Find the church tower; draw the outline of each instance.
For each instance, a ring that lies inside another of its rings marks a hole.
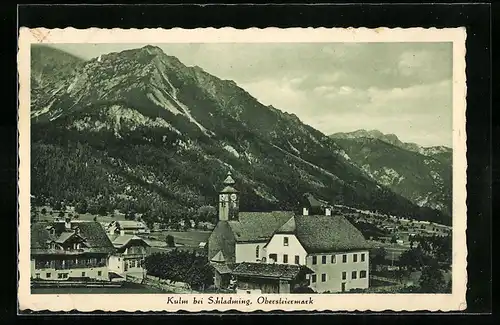
[[[235,182],[231,175],[231,172],[228,172],[227,176],[223,183],[225,188],[219,193],[219,221],[227,221],[238,220],[239,206],[239,194],[237,190],[233,187]]]

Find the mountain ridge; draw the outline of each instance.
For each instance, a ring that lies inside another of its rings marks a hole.
[[[427,151],[436,153],[439,152],[450,152],[453,150],[451,148],[444,145],[423,146],[416,143],[409,142],[405,142],[401,141],[397,135],[393,134],[386,134],[378,130],[374,129],[370,130],[363,129],[359,129],[349,132],[339,132],[331,134],[330,137],[337,139],[346,139],[367,138],[371,138],[378,139],[405,149],[408,150],[418,152],[424,155]]]
[[[317,130],[301,122],[296,116],[262,104],[233,81],[222,80],[198,68],[185,66],[177,58],[167,55],[158,47],[146,46],[142,48],[103,55],[76,65],[74,71],[57,77],[57,83],[47,83],[42,94],[33,91],[32,121],[33,194],[46,200],[61,200],[76,203],[86,197],[90,206],[103,211],[116,208],[147,211],[154,220],[176,218],[202,205],[215,204],[217,190],[215,186],[221,182],[227,170],[231,170],[241,184],[243,209],[294,209],[302,193],[311,192],[333,201],[443,222],[449,222],[449,217],[435,210],[419,207],[371,179],[351,161],[337,143]]]

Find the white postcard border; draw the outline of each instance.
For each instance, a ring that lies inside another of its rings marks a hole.
[[[201,312],[238,310],[242,312],[259,311],[372,311],[377,312],[386,310],[399,311],[457,311],[466,309],[467,264],[466,218],[466,139],[465,118],[466,105],[465,46],[466,32],[464,28],[435,29],[413,28],[405,29],[397,28],[393,29],[383,28],[372,29],[362,28],[294,28],[284,29],[274,28],[237,30],[233,28],[173,29],[101,29],[97,28],[81,29],[67,28],[63,29],[27,28],[21,26],[19,36],[18,68],[19,76],[19,111],[18,115],[19,145],[19,210],[18,301],[20,310],[79,311],[83,312],[96,311],[114,312],[119,311],[160,311],[173,312],[180,311]],[[273,42],[453,42],[453,237],[452,294],[312,294],[264,295],[268,300],[285,299],[312,299],[314,304],[258,303],[259,295],[175,294],[69,294],[46,295],[30,293],[30,45],[36,43],[250,43],[269,43]],[[238,299],[250,299],[253,304],[209,304],[208,296]],[[185,299],[188,304],[169,304],[168,297]],[[193,304],[193,298],[203,298],[203,304]]]

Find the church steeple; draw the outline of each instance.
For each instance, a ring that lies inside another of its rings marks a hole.
[[[230,171],[229,171],[223,183],[225,187],[220,191],[219,198],[219,221],[225,221],[238,220],[239,204],[239,196],[238,191],[234,188],[235,182],[232,176]]]
[[[231,186],[235,184],[235,182],[231,175],[231,171],[228,171],[227,176],[223,183],[223,184],[227,186]]]

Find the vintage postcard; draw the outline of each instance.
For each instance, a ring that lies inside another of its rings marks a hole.
[[[21,28],[19,38],[19,310],[78,311],[204,311],[457,311],[466,309],[467,260],[466,233],[466,132],[465,29],[312,28],[220,29],[35,29]]]

